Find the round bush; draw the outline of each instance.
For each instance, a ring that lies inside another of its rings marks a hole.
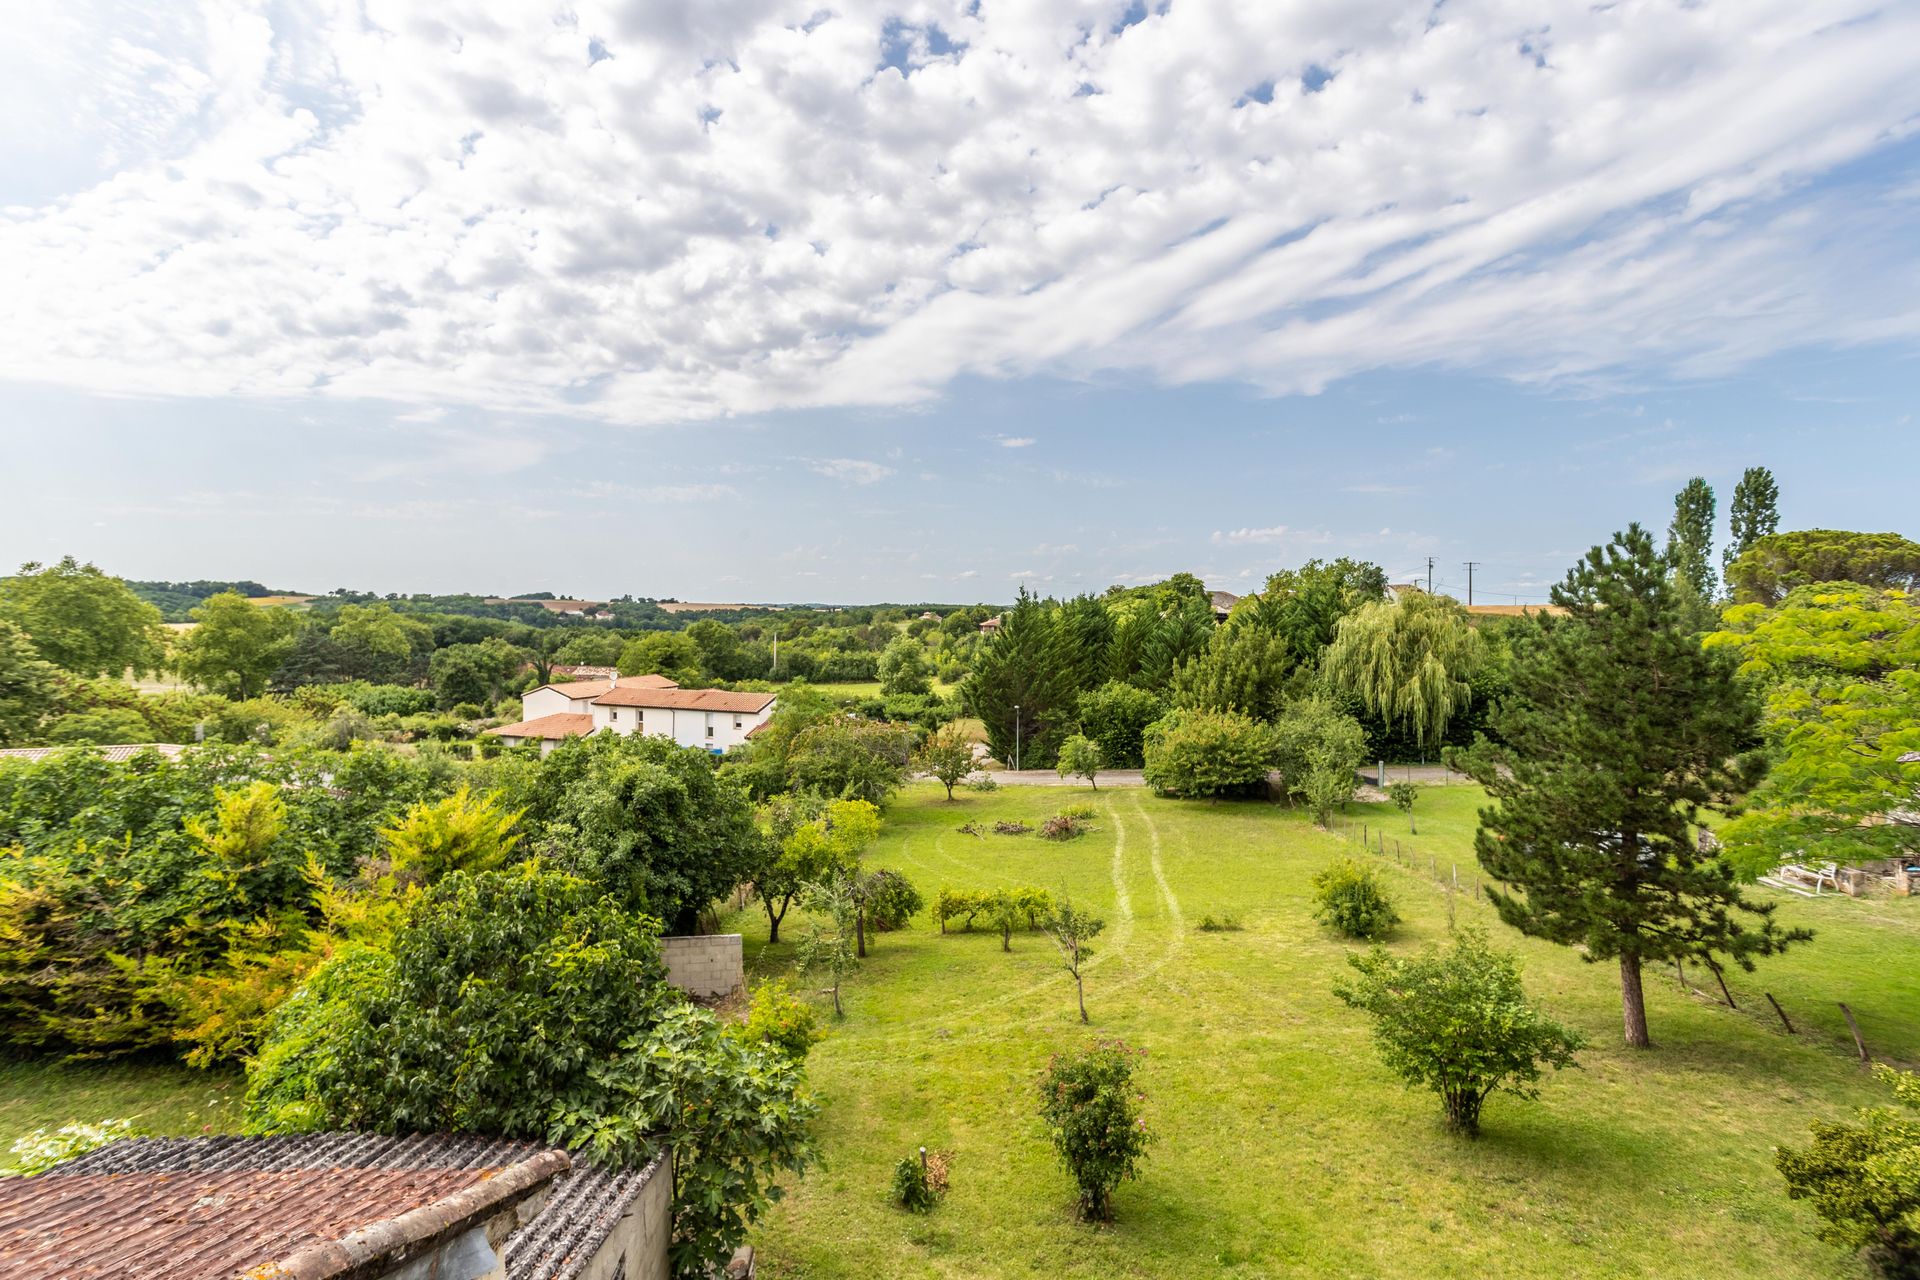
[[[1315,874],[1312,883],[1315,919],[1347,936],[1365,940],[1384,938],[1399,919],[1382,879],[1374,869],[1348,858],[1341,858]]]

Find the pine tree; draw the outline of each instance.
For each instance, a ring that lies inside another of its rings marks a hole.
[[[1763,466],[1747,468],[1735,489],[1730,509],[1730,542],[1723,555],[1723,563],[1731,585],[1731,567],[1758,539],[1776,533],[1779,520],[1777,508],[1778,489],[1771,471]]]
[[[1538,618],[1515,638],[1511,693],[1495,709],[1490,725],[1502,746],[1482,740],[1459,761],[1495,802],[1481,811],[1475,849],[1488,874],[1507,888],[1488,891],[1504,921],[1530,935],[1585,948],[1584,959],[1619,963],[1626,1041],[1637,1048],[1650,1045],[1641,981],[1643,963],[1724,954],[1743,967],[1811,934],[1776,926],[1771,905],[1744,898],[1727,864],[1700,852],[1692,837],[1700,806],[1724,799],[1733,782],[1726,764],[1753,732],[1757,709],[1735,681],[1734,659],[1722,649],[1704,649],[1691,629],[1695,604],[1671,577],[1648,532],[1633,524],[1604,548],[1594,547],[1551,594],[1568,615]]]
[[[1703,478],[1693,477],[1675,497],[1675,509],[1668,535],[1667,558],[1674,573],[1690,586],[1698,601],[1705,602],[1714,599],[1717,584],[1711,558],[1711,547],[1716,505],[1713,491]]]

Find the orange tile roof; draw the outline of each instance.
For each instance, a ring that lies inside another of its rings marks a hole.
[[[506,737],[554,739],[591,734],[593,730],[593,716],[589,713],[555,713],[514,724],[486,730],[487,734]]]
[[[560,691],[572,700],[594,700],[616,687],[626,689],[678,689],[678,684],[663,675],[649,674],[645,675],[619,677],[615,680],[583,680],[546,684],[539,688]]]
[[[710,689],[642,689],[623,687],[611,690],[594,700],[595,705],[743,713],[756,713],[763,710],[775,700],[776,695],[771,693],[725,691]]]

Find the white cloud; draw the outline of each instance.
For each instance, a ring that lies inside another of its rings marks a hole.
[[[1034,445],[1037,441],[1031,437],[1012,437],[998,435],[990,437],[1003,448],[1014,449],[1025,448]]]
[[[1210,540],[1216,545],[1257,544],[1270,544],[1285,541],[1294,533],[1285,526],[1247,527],[1229,531],[1214,531]]]
[[[876,483],[894,474],[893,469],[882,464],[866,460],[842,458],[808,460],[807,466],[818,474],[853,484],[867,485]]]
[[[1907,134],[1920,107],[1920,8],[1865,0],[1599,5],[1463,0],[1416,12],[1385,0],[1181,2],[1126,26],[1127,0],[1047,0],[984,7],[969,0],[742,0],[694,6],[587,0],[560,9],[494,1],[205,0],[197,8],[94,1],[27,8],[0,59],[0,375],[139,393],[364,396],[648,423],[810,407],[924,402],[957,376],[1136,374],[1165,384],[1230,378],[1269,392],[1308,391],[1369,367],[1462,367],[1528,380],[1608,379],[1646,368],[1703,376],[1803,343],[1913,342],[1920,333],[1907,175],[1886,176],[1887,199],[1819,190],[1814,181]],[[887,43],[904,50],[904,70],[880,64]]]

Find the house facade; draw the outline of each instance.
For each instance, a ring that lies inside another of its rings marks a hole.
[[[607,731],[623,734],[640,733],[670,738],[678,744],[720,754],[744,742],[773,716],[776,694],[705,689],[684,689],[665,676],[649,675],[544,685],[523,695],[523,722],[486,731],[511,745],[539,741],[543,754],[568,737]]]

